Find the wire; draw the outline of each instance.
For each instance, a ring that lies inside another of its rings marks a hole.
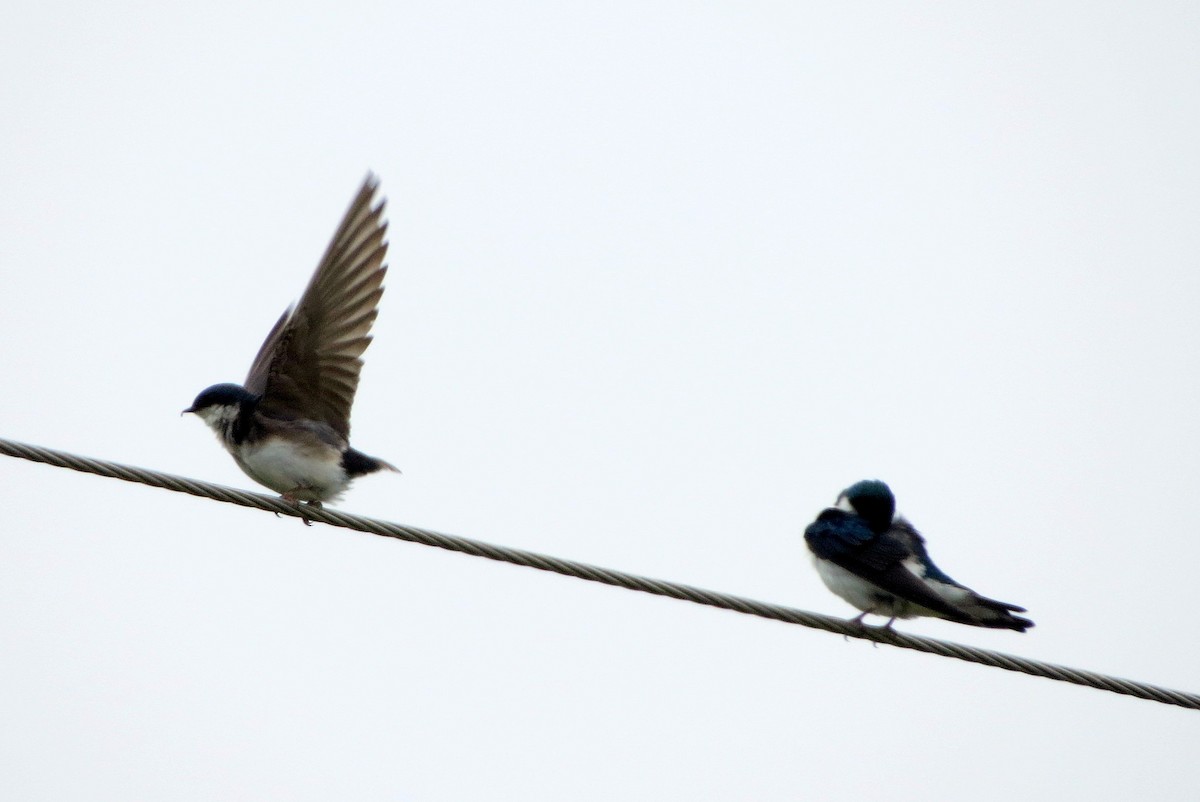
[[[325,509],[297,505],[274,497],[86,457],[0,438],[0,453],[50,465],[146,485],[347,528],[625,588],[900,647],[1200,711],[1200,694],[1187,693],[1138,682],[944,641],[908,635],[879,627],[863,627],[841,619],[681,584],[649,578],[541,554]]]

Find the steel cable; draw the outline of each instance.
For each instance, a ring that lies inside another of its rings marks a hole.
[[[300,506],[275,497],[63,452],[38,446],[0,439],[0,453],[28,460],[286,515],[542,570],[591,581],[733,611],[881,643],[1191,709],[1200,710],[1200,695],[940,640],[908,635],[880,627],[863,627],[846,620],[667,581],[643,577],[601,567],[432,531],[344,513],[336,510]]]

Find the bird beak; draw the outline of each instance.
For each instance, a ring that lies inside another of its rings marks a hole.
[[[195,412],[194,408],[189,407],[189,408],[183,410],[180,414],[182,417],[182,415]]]

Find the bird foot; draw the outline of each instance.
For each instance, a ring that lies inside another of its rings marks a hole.
[[[869,628],[864,619],[866,615],[876,613],[873,611],[864,611],[854,618],[848,619],[848,623],[857,626],[860,630],[864,631]],[[885,624],[876,629],[892,631],[892,623],[896,620],[894,616]],[[877,648],[879,643],[872,641],[872,647]],[[849,641],[849,635],[843,635],[845,641]]]
[[[303,507],[306,506],[322,509],[324,505],[319,501],[311,501],[303,502],[291,492],[281,494],[281,499],[295,505],[300,513],[300,517],[305,526],[312,526],[312,521],[303,514]],[[277,518],[280,513],[276,513]]]

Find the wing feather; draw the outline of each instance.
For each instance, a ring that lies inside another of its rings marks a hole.
[[[913,554],[911,536],[921,537],[914,530],[893,528],[882,534],[874,533],[860,517],[832,508],[823,511],[805,533],[806,540],[816,555],[833,563],[889,593],[920,605],[956,621],[970,623],[972,618],[945,600],[903,565],[904,560]]]
[[[350,413],[363,363],[361,356],[371,342],[370,332],[383,291],[382,282],[386,273],[387,223],[383,218],[385,200],[371,206],[379,185],[374,175],[368,175],[347,211],[299,302],[279,319],[254,360],[244,386],[260,397],[259,412],[279,418],[305,418],[324,422],[343,437],[349,439]]]

